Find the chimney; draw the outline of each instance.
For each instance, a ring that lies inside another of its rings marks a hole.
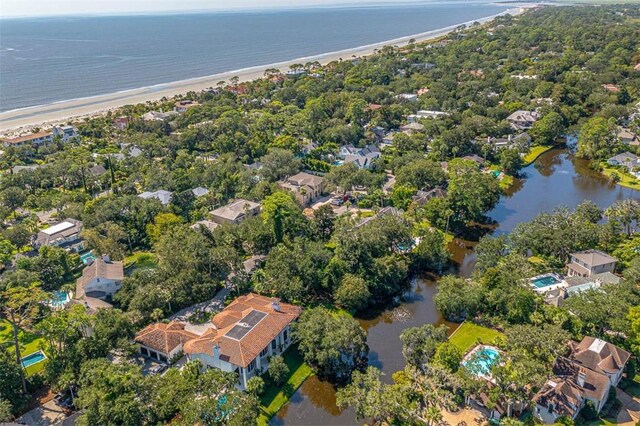
[[[220,357],[220,348],[216,341],[216,343],[214,345],[213,350],[213,354],[214,360],[218,360]]]
[[[272,309],[277,312],[280,312],[280,305],[279,300],[274,298],[273,300],[272,298],[271,305]]]
[[[586,378],[586,374],[584,370],[580,369],[577,376],[577,383],[580,387],[584,387]]]

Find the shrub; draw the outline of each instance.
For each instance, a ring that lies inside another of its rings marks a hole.
[[[264,380],[260,376],[255,376],[250,378],[247,382],[246,390],[251,394],[258,396],[264,392],[265,384]]]
[[[269,363],[269,367],[268,372],[269,376],[274,383],[279,386],[286,380],[289,373],[289,368],[286,364],[282,356],[277,355],[270,358]]]

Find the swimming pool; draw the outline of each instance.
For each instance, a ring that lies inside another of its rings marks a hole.
[[[23,368],[26,368],[33,365],[43,361],[47,358],[43,351],[40,350],[38,351],[30,354],[22,358],[22,364]]]
[[[491,378],[491,370],[494,365],[500,361],[500,354],[497,348],[490,346],[481,345],[473,349],[465,358],[461,364],[473,374],[479,377],[487,378]]]
[[[51,308],[56,309],[63,309],[70,300],[71,296],[69,292],[59,290],[52,293],[52,297],[47,303]]]
[[[94,252],[87,252],[80,255],[80,257],[81,261],[86,265],[96,259],[96,256],[92,253]]]
[[[556,286],[561,283],[560,278],[554,274],[546,274],[544,275],[537,276],[530,279],[530,283],[537,289],[545,289],[548,287]]]

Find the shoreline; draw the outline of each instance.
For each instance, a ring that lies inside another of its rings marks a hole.
[[[274,63],[233,70],[206,76],[193,78],[133,89],[128,89],[111,93],[55,102],[53,103],[0,112],[0,131],[7,133],[25,131],[37,126],[49,126],[71,121],[78,121],[105,114],[127,105],[132,105],[170,98],[192,91],[199,92],[211,87],[215,87],[217,82],[237,76],[241,83],[262,78],[266,69],[275,68],[286,69],[292,64],[317,61],[324,65],[333,61],[371,55],[384,46],[392,45],[403,46],[413,39],[417,42],[424,42],[445,36],[461,25],[469,25],[475,22],[483,24],[503,15],[509,14],[515,16],[522,14],[533,5],[522,4],[490,16],[412,35],[362,46]]]

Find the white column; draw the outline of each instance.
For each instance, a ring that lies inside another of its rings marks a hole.
[[[242,367],[243,386],[243,388],[246,388],[247,384],[247,371],[246,367]]]

